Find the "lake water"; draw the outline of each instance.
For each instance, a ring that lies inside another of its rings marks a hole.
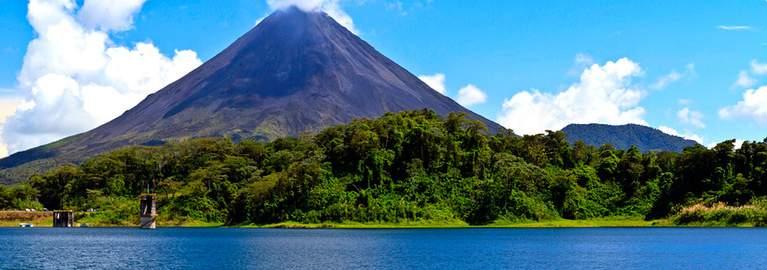
[[[604,228],[584,229],[463,229],[325,230],[237,229],[160,229],[151,231],[134,229],[0,229],[0,269],[282,269],[510,269],[767,269],[767,229],[690,229],[686,228],[608,229]]]

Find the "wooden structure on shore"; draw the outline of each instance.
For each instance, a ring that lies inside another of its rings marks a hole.
[[[64,228],[69,228],[74,227],[74,212],[70,210],[59,210],[53,212],[53,227]]]
[[[142,194],[140,197],[140,228],[145,229],[156,229],[156,220],[157,216],[156,207],[156,194]]]

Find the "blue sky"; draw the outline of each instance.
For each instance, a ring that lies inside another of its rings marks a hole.
[[[547,128],[557,128],[568,122],[601,122],[608,123],[637,122],[700,140],[706,145],[731,138],[762,141],[767,135],[767,87],[767,56],[767,0],[682,1],[475,1],[420,0],[406,1],[382,0],[290,0],[331,12],[334,17],[349,15],[359,36],[416,75],[444,74],[446,95],[460,99],[459,91],[469,85],[475,86],[470,92],[482,91],[486,98],[475,96],[461,100],[475,111],[524,133],[532,133]],[[109,26],[106,20],[80,12],[85,3],[78,0],[75,6],[64,9],[86,31],[100,31],[108,36],[107,47],[121,47],[138,51],[136,43],[152,44],[165,57],[158,60],[172,65],[178,50],[190,50],[203,62],[215,55],[274,9],[279,0],[186,1],[176,0],[132,0],[135,6],[126,5],[127,15],[121,17],[121,27]],[[83,115],[100,114],[72,128],[63,125],[63,120],[48,128],[38,117],[52,113],[78,115],[54,106],[69,106],[62,102],[53,102],[45,112],[33,113],[29,100],[41,107],[42,99],[31,91],[43,84],[21,83],[18,77],[25,64],[24,55],[47,55],[43,53],[30,53],[27,48],[33,39],[43,36],[31,26],[27,0],[1,0],[0,21],[0,92],[5,99],[17,101],[0,104],[7,107],[23,105],[21,110],[31,110],[10,117],[2,138],[12,152],[89,129],[120,113],[85,109]],[[79,82],[79,91],[87,92],[83,73],[63,71],[55,69]],[[48,5],[69,0],[32,0]],[[144,95],[155,90],[130,92],[135,95]],[[21,142],[15,141],[38,135],[38,139]],[[34,80],[41,76],[24,75],[25,79]],[[120,94],[128,91],[114,85]],[[120,104],[120,110],[132,104]],[[157,82],[173,81],[168,77]]]

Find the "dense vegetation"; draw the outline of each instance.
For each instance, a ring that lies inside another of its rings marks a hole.
[[[235,143],[225,138],[195,139],[153,147],[130,147],[95,157],[78,166],[68,165],[34,177],[24,184],[0,189],[0,208],[23,208],[38,201],[47,208],[96,209],[96,214],[116,225],[136,220],[137,195],[150,189],[157,193],[160,201],[161,220],[176,221],[191,220],[232,224],[265,224],[292,221],[306,223],[337,222],[403,223],[408,222],[449,222],[464,221],[471,224],[556,219],[584,219],[617,216],[654,219],[684,214],[683,207],[694,205],[710,206],[721,203],[734,207],[749,208],[751,202],[767,194],[767,142],[746,142],[736,151],[733,141],[726,141],[711,149],[696,145],[679,153],[641,152],[635,147],[619,151],[608,145],[597,148],[581,143],[569,144],[562,132],[520,137],[507,133],[487,135],[483,125],[455,113],[442,119],[431,111],[414,111],[386,115],[374,120],[357,120],[347,125],[329,128],[315,135],[279,139],[268,143],[245,141]],[[758,211],[748,219],[764,220]]]
[[[633,146],[638,148],[641,152],[656,151],[662,151],[681,152],[686,148],[694,146],[698,144],[697,142],[679,137],[663,133],[662,131],[650,127],[633,124],[621,125],[617,126],[601,124],[570,124],[562,130],[567,136],[569,142],[574,143],[578,141],[582,141],[590,145],[600,145],[609,144],[618,149],[626,150]]]

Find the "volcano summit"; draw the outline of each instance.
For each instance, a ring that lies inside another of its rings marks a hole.
[[[0,161],[4,182],[18,181],[36,171],[67,162],[79,162],[90,156],[128,145],[148,145],[186,138],[220,136],[229,136],[235,139],[250,138],[265,140],[317,131],[326,127],[349,122],[356,118],[374,118],[389,112],[422,109],[430,109],[443,116],[451,112],[464,112],[469,118],[482,121],[492,133],[504,129],[499,125],[472,112],[432,89],[412,74],[379,52],[324,13],[303,11],[297,8],[289,8],[272,14],[222,52],[182,78],[148,97],[136,106],[110,122],[90,131],[10,156]]]

